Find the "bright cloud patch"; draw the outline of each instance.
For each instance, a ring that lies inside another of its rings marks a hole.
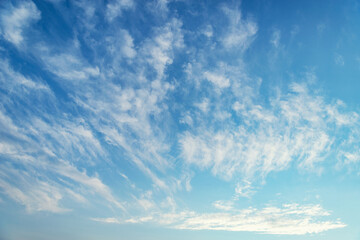
[[[207,80],[211,82],[216,86],[220,88],[225,88],[230,86],[230,82],[229,79],[228,79],[223,76],[212,73],[206,72],[205,71],[204,76]]]
[[[233,116],[218,129],[205,128],[198,134],[185,133],[180,140],[184,159],[191,164],[210,169],[214,175],[218,175],[228,179],[237,173],[246,177],[251,178],[257,173],[264,177],[271,172],[285,170],[293,160],[301,168],[313,169],[320,162],[324,161],[336,139],[333,135],[339,125],[351,126],[355,124],[358,118],[357,113],[349,113],[343,114],[339,112],[338,106],[328,104],[319,96],[313,96],[306,86],[295,84],[290,86],[291,92],[285,95],[279,95],[271,101],[270,109],[256,104],[254,100],[241,103],[236,101],[232,104]],[[215,104],[223,109],[227,109],[228,99],[224,100],[218,100]],[[243,124],[239,124],[232,120],[236,117],[241,117]],[[215,120],[210,120],[210,124],[215,124]],[[208,121],[206,115],[202,121]]]
[[[92,219],[96,221],[101,221],[109,223],[135,223],[154,222],[158,224],[165,225],[171,228],[179,229],[198,230],[209,230],[236,231],[240,232],[245,231],[257,232],[269,234],[292,235],[314,234],[332,229],[342,228],[347,226],[339,221],[333,221],[323,220],[323,218],[329,216],[329,212],[325,210],[319,205],[312,205],[286,204],[281,207],[268,207],[261,209],[251,208],[221,213],[211,213],[201,214],[194,212],[187,212],[164,214],[129,219],[121,221],[115,218]]]
[[[259,210],[255,209],[247,209],[234,213],[215,213],[201,214],[185,218],[183,223],[175,224],[174,228],[181,229],[204,230],[242,231],[251,231],[272,234],[281,234],[300,235],[310,233],[317,233],[332,229],[341,228],[345,227],[346,225],[340,222],[322,221],[316,219],[322,216],[326,216],[330,214],[324,210],[319,206],[299,206],[295,204],[285,205],[282,208],[270,207]]]
[[[13,6],[9,4],[9,9],[2,9],[1,14],[1,28],[3,37],[7,40],[15,44],[15,45],[19,45],[24,39],[23,34],[24,29],[30,25],[30,23],[37,21],[41,18],[41,14],[34,3],[30,1],[23,1],[25,2],[20,2],[17,6]]]

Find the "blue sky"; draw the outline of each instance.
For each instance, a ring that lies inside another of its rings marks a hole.
[[[103,1],[61,0],[25,1],[1,1],[0,6],[0,238],[5,240],[22,239],[178,239],[319,240],[360,240],[360,141],[360,80],[360,5],[356,0],[334,1],[209,1],[169,0],[147,1],[123,0]]]

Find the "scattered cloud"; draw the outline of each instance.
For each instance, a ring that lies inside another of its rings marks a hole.
[[[106,39],[108,51],[111,55],[114,61],[118,61],[121,57],[129,58],[130,59],[134,58],[136,54],[136,50],[134,48],[133,38],[131,36],[128,32],[127,30],[119,30],[116,36],[107,37]],[[120,51],[118,50],[121,49]]]
[[[52,54],[48,49],[42,47],[42,53],[40,56],[44,64],[49,71],[53,73],[59,77],[63,79],[70,80],[85,80],[91,77],[99,77],[100,73],[98,66],[93,67],[88,64],[82,59],[78,57],[74,54],[70,53]]]
[[[236,197],[243,197],[250,198],[255,192],[252,186],[250,181],[245,180],[241,183],[238,183],[235,189]]]
[[[0,77],[1,75],[0,81],[2,86],[0,88],[10,92],[17,92],[28,93],[32,91],[44,91],[48,93],[52,92],[51,91],[49,87],[43,83],[39,81],[34,81],[34,79],[31,79],[20,74],[14,70],[6,59],[0,59]],[[8,81],[8,79],[10,79],[13,81]]]
[[[135,223],[152,222],[172,228],[178,229],[199,230],[213,230],[247,232],[257,232],[266,234],[287,235],[301,235],[318,233],[333,229],[343,228],[347,225],[339,221],[322,220],[331,214],[319,205],[311,205],[285,204],[280,207],[275,207],[269,206],[262,209],[250,208],[238,210],[234,210],[232,206],[228,206],[221,202],[215,202],[214,206],[221,210],[225,210],[228,212],[212,213],[199,213],[187,211],[176,213],[161,214],[124,220],[120,223]]]
[[[105,3],[80,1],[70,3],[74,18],[64,20],[74,23],[71,33],[59,42],[53,43],[47,37],[40,40],[23,56],[10,57],[5,54],[0,59],[0,90],[4,93],[0,97],[0,192],[26,208],[28,212],[44,211],[59,213],[75,210],[68,200],[91,206],[94,202],[103,204],[114,212],[120,211],[121,218],[89,218],[93,221],[116,224],[149,222],[176,229],[246,231],[268,234],[300,235],[318,233],[347,226],[340,221],[327,220],[331,214],[319,205],[290,204],[259,209],[252,207],[237,210],[237,201],[242,197],[251,199],[260,188],[257,184],[265,185],[268,174],[290,169],[311,172],[321,175],[333,157],[338,158],[338,169],[358,164],[360,158],[358,125],[359,115],[339,100],[329,100],[316,86],[315,73],[305,73],[305,79],[291,79],[285,87],[271,86],[265,94],[263,79],[249,73],[244,54],[251,46],[258,32],[258,24],[251,17],[245,18],[239,9],[221,5],[220,14],[228,24],[220,30],[207,20],[193,29],[178,14],[170,14],[172,5],[167,1],[161,0],[146,4],[145,10],[131,0],[118,0]],[[18,46],[27,42],[26,29],[42,17],[34,2],[23,1],[14,6],[8,3],[1,11],[1,34],[4,39]],[[235,192],[230,192],[231,200],[212,200],[213,212],[201,212],[185,204],[180,197],[183,193],[190,195],[200,187],[192,182],[194,177],[205,172],[226,184],[231,182]],[[140,28],[120,23],[125,11],[134,9],[143,11],[137,15],[139,22],[148,21],[147,16],[153,14],[145,27]],[[271,50],[280,51],[286,39],[281,29],[275,29],[270,39]],[[344,66],[344,60],[341,55],[335,55],[335,63]],[[299,28],[293,27],[291,35],[296,35]]]
[[[109,223],[121,223],[115,218],[91,218],[91,220],[98,222]]]
[[[107,4],[106,15],[108,21],[112,21],[117,17],[121,16],[122,12],[122,11],[134,8],[135,4],[133,0],[114,0],[112,1],[111,1]]]
[[[233,210],[234,206],[233,207],[234,203],[233,201],[227,201],[217,200],[219,201],[215,201],[213,204],[214,207],[220,210],[227,211]]]
[[[59,202],[63,197],[61,189],[59,187],[52,185],[45,181],[37,180],[32,177],[26,171],[16,170],[12,168],[6,168],[3,164],[0,169],[0,188],[11,198],[15,201],[25,206],[27,211],[31,213],[35,211],[47,211],[57,213],[66,212],[70,210],[65,208],[59,206]],[[13,183],[9,182],[12,181]]]
[[[32,23],[40,20],[41,16],[40,12],[32,1],[24,1],[15,6],[9,4],[7,6],[7,8],[1,10],[1,31],[2,35],[7,41],[11,42],[17,46],[18,46],[23,42],[24,38],[23,33],[26,28]]]
[[[194,105],[198,108],[204,113],[206,114],[209,110],[209,100],[208,98],[204,98],[200,103],[195,103]]]
[[[227,30],[228,31],[225,35],[225,37],[221,39],[225,47],[230,49],[234,47],[242,50],[246,50],[252,41],[258,29],[257,24],[251,20],[246,20],[242,18],[241,12],[237,9],[227,7],[223,7],[224,14],[228,17],[229,23]]]
[[[115,206],[125,211],[123,204],[116,200],[108,186],[105,185],[99,178],[95,177],[89,177],[85,172],[81,172],[77,169],[69,164],[65,162],[63,162],[63,164],[56,166],[52,166],[54,167],[54,171],[61,175],[70,179],[89,188],[91,192],[93,192],[99,195]]]
[[[205,128],[195,133],[185,132],[180,139],[180,143],[184,159],[187,163],[198,166],[202,169],[210,169],[213,174],[230,180],[235,173],[251,180],[255,175],[264,177],[272,171],[280,171],[288,168],[291,162],[296,162],[298,167],[314,171],[320,171],[317,163],[324,161],[329,154],[330,148],[335,140],[332,135],[335,130],[333,124],[355,124],[356,114],[351,112],[344,114],[339,113],[339,105],[326,104],[320,96],[313,96],[305,85],[293,84],[289,87],[292,92],[282,96],[280,95],[271,100],[271,108],[266,108],[249,102],[244,106],[236,101],[233,106],[235,116],[241,116],[245,124],[236,126],[237,131],[232,131],[235,123],[225,123],[220,130]],[[219,108],[224,107],[228,100],[223,102],[218,101]]]
[[[280,30],[276,29],[277,30],[273,31],[272,36],[270,40],[270,43],[276,48],[278,48],[280,43],[281,34]]]
[[[212,37],[214,33],[213,34],[213,29],[211,25],[206,25],[206,27],[204,28],[202,33],[207,37],[210,38]]]
[[[215,74],[216,73],[206,72],[205,71],[204,76],[205,78],[216,86],[220,88],[225,88],[230,86],[230,80],[223,76]]]

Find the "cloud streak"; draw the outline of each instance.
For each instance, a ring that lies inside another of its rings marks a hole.
[[[315,166],[326,159],[335,140],[333,133],[337,131],[337,126],[352,126],[356,124],[357,114],[352,112],[344,114],[340,113],[339,106],[328,104],[319,96],[314,96],[305,85],[294,84],[290,86],[291,93],[284,95],[279,95],[271,100],[271,104],[268,108],[250,102],[242,103],[235,101],[232,107],[232,117],[219,129],[203,129],[197,133],[185,132],[180,139],[184,160],[189,164],[193,164],[203,169],[210,169],[213,174],[230,180],[236,172],[248,179],[252,179],[256,175],[265,178],[267,174],[273,171],[280,171],[288,168],[292,161],[299,167],[315,172]],[[215,106],[224,109],[227,102],[218,101]],[[232,121],[236,117],[242,117],[244,124],[238,124]],[[201,120],[206,121],[207,115]],[[237,130],[233,131],[235,125]],[[214,114],[213,111],[207,114]]]
[[[41,18],[41,14],[34,3],[31,1],[24,1],[15,6],[9,4],[7,9],[2,9],[1,14],[1,29],[3,37],[8,41],[14,43],[17,47],[22,43],[24,39],[23,32],[30,24],[37,21]]]
[[[138,223],[151,222],[166,226],[170,228],[178,229],[197,230],[231,231],[240,232],[258,232],[263,234],[286,235],[296,235],[313,234],[335,229],[346,227],[346,224],[339,221],[334,221],[324,220],[323,217],[327,217],[331,214],[319,205],[301,205],[293,203],[294,204],[285,204],[280,207],[269,206],[262,209],[250,208],[245,209],[219,208],[222,210],[232,210],[229,212],[205,213],[199,213],[187,211],[176,213],[157,214],[136,218],[121,220],[114,218],[108,218],[100,219],[101,222],[124,224],[125,223]]]

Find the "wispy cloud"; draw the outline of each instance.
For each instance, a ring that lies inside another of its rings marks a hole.
[[[69,211],[70,210],[59,206],[59,202],[63,197],[62,190],[57,186],[50,184],[46,181],[36,180],[25,171],[17,170],[3,164],[0,169],[0,188],[11,198],[15,201],[25,206],[28,212],[41,211],[46,211],[58,213]]]
[[[195,134],[187,131],[180,139],[184,159],[187,163],[196,165],[203,169],[210,169],[214,175],[218,175],[228,180],[236,173],[251,178],[255,175],[265,177],[269,172],[287,169],[291,161],[295,161],[300,168],[315,170],[316,164],[324,160],[328,154],[334,140],[332,135],[334,130],[333,124],[356,124],[356,113],[340,114],[337,105],[328,104],[319,96],[313,96],[305,85],[293,84],[289,87],[293,93],[271,99],[271,107],[267,108],[248,102],[244,105],[236,101],[233,106],[235,116],[241,116],[246,124],[237,126],[238,131],[232,131],[234,122],[229,121],[219,129],[203,129]],[[215,104],[225,107],[226,102],[219,101]]]
[[[205,72],[204,75],[204,76],[207,80],[211,82],[216,86],[220,88],[225,88],[230,86],[230,81],[226,77],[209,72]]]
[[[0,80],[2,84],[1,88],[7,91],[12,92],[19,92],[28,93],[32,91],[44,91],[48,93],[51,91],[49,87],[45,84],[40,81],[37,81],[28,77],[26,77],[21,74],[20,74],[14,70],[6,59],[0,59],[0,76],[1,76]],[[13,81],[8,81],[8,79],[10,79]]]
[[[309,233],[317,233],[333,229],[346,227],[346,225],[340,222],[320,221],[316,221],[316,216],[317,217],[329,214],[323,211],[320,206],[310,206],[300,207],[296,205],[289,205],[282,208],[270,207],[259,210],[253,209],[249,209],[243,210],[236,214],[224,213],[203,214],[188,218],[184,222],[174,226],[176,229],[209,230],[244,231],[261,232],[261,233],[274,234],[301,235]]]
[[[24,38],[23,33],[26,28],[33,22],[37,21],[41,18],[41,14],[34,3],[31,1],[24,1],[15,6],[10,3],[6,5],[6,8],[1,10],[1,31],[4,38],[10,42],[18,46],[22,43]]]
[[[172,18],[162,26],[154,27],[152,36],[144,40],[135,51],[133,39],[127,30],[120,29],[108,35],[101,43],[107,46],[104,51],[108,62],[104,63],[99,57],[93,64],[82,56],[79,40],[75,38],[64,48],[45,42],[37,43],[33,48],[34,57],[42,63],[42,69],[53,74],[55,79],[71,98],[73,106],[81,108],[85,115],[81,117],[76,117],[69,113],[57,112],[58,99],[48,97],[51,91],[42,84],[35,82],[12,69],[5,59],[2,63],[2,73],[8,80],[4,86],[6,91],[12,91],[10,84],[18,83],[28,87],[33,92],[35,88],[48,90],[44,95],[54,107],[53,117],[48,114],[46,109],[38,108],[35,113],[31,105],[27,117],[15,123],[3,113],[4,124],[13,125],[13,130],[6,133],[11,136],[17,134],[23,137],[21,141],[10,142],[6,139],[2,139],[1,151],[9,162],[14,161],[37,174],[48,176],[51,186],[57,189],[59,196],[53,201],[55,206],[60,206],[61,199],[70,198],[80,202],[85,202],[86,197],[91,195],[105,199],[107,203],[125,211],[125,203],[117,199],[110,188],[104,184],[96,172],[91,176],[85,169],[98,164],[108,156],[102,144],[109,144],[124,152],[126,159],[136,165],[140,172],[150,179],[155,188],[170,191],[179,187],[179,181],[176,176],[165,176],[164,171],[172,167],[164,156],[168,151],[165,135],[152,119],[154,115],[160,114],[166,107],[162,100],[173,87],[170,83],[164,81],[166,66],[172,63],[175,51],[183,47],[182,23],[178,19]],[[152,200],[134,196],[136,200],[134,204],[150,209]],[[122,68],[120,62],[124,59],[134,59],[130,63],[135,73]],[[122,79],[132,84],[123,88],[116,84],[119,74],[123,74]],[[89,16],[95,14],[79,1],[77,5]],[[11,189],[8,180],[4,178],[2,188]],[[87,25],[86,30],[96,34],[96,28]],[[154,78],[148,79],[143,75],[156,72]],[[37,185],[33,185],[29,190],[42,192]],[[4,169],[15,169],[14,164],[4,165]],[[62,185],[69,185],[72,189],[58,189]],[[19,188],[19,192],[29,197],[31,195]],[[131,86],[142,83],[142,88]],[[22,99],[21,93],[16,93],[17,98]],[[116,161],[108,160],[110,164],[117,164]],[[33,210],[47,210],[32,207]],[[8,103],[14,104],[16,98]],[[80,188],[81,193],[74,193]],[[99,139],[97,133],[104,137]],[[54,179],[55,175],[62,180]],[[184,184],[189,181],[184,178]],[[185,188],[190,189],[189,183]],[[21,177],[15,175],[14,179]],[[16,183],[12,187],[17,188]]]
[[[220,210],[227,211],[233,210],[234,208],[234,202],[232,201],[226,201],[218,200],[213,203],[213,205],[214,207]]]
[[[76,193],[70,189],[71,184],[63,186],[63,183],[56,178],[67,178],[80,185],[87,187],[88,191],[81,191],[85,194],[93,193],[102,197],[115,206],[123,208],[122,204],[117,201],[107,186],[97,177],[89,177],[85,172],[81,172],[67,161],[61,159],[73,159],[80,155],[89,160],[105,152],[88,126],[81,124],[81,120],[77,124],[64,119],[50,117],[42,108],[38,107],[34,113],[30,111],[25,114],[31,115],[24,119],[20,117],[23,113],[16,112],[17,117],[15,121],[7,114],[4,105],[10,105],[19,100],[28,101],[30,97],[24,93],[42,92],[44,98],[56,105],[54,95],[50,88],[42,83],[25,76],[17,72],[9,66],[8,62],[3,60],[0,66],[0,73],[7,81],[2,86],[3,90],[12,94],[12,100],[2,101],[0,112],[0,125],[7,131],[2,133],[0,140],[0,153],[4,160],[1,166],[0,186],[9,197],[26,206],[27,211],[40,211],[63,212],[70,209],[61,207],[60,200],[69,197],[81,202],[86,202],[85,197],[80,193]],[[43,176],[44,180],[39,180],[37,176]],[[16,170],[20,164],[23,170]]]
[[[50,49],[46,46],[40,46],[38,50],[38,54],[46,67],[49,71],[53,73],[62,79],[69,80],[83,80],[88,79],[92,77],[99,77],[100,74],[98,66],[93,67],[86,63],[86,61],[80,57],[77,56],[78,50],[79,49],[75,49],[67,53],[62,53],[58,54],[56,53],[52,53]]]
[[[119,220],[118,220],[115,218],[91,218],[91,220],[99,222],[108,223],[120,223]]]
[[[134,0],[114,0],[107,4],[106,15],[108,21],[111,21],[117,17],[121,16],[123,10],[125,10],[133,8],[135,5],[136,4],[132,1]]]
[[[236,197],[236,198],[240,197],[244,197],[249,198],[253,195],[255,191],[253,187],[252,185],[251,187],[251,182],[246,180],[244,180],[240,183],[237,183],[237,185],[235,189]]]
[[[243,20],[241,11],[235,8],[231,8],[227,7],[223,7],[223,11],[228,18],[229,23],[227,32],[224,38],[221,39],[223,43],[226,48],[238,48],[242,50],[246,50],[251,43],[258,29],[257,25],[254,21],[248,20]]]
[[[270,205],[261,209],[251,207],[251,201],[266,183],[269,174],[287,170],[321,174],[327,171],[333,161],[339,169],[359,164],[359,115],[340,101],[330,99],[317,87],[315,72],[306,72],[299,78],[294,77],[282,86],[267,86],[260,77],[250,72],[245,56],[258,34],[259,26],[255,19],[243,14],[239,8],[220,4],[215,14],[225,23],[220,29],[213,20],[199,13],[191,13],[203,22],[192,25],[178,12],[174,15],[171,9],[184,2],[156,1],[141,5],[129,0],[119,0],[106,2],[60,2],[51,6],[58,11],[68,3],[67,13],[57,17],[62,21],[72,23],[60,30],[53,29],[55,35],[69,31],[61,40],[53,42],[44,29],[38,29],[38,40],[24,53],[12,56],[4,47],[0,62],[0,121],[0,188],[3,194],[26,208],[28,212],[44,211],[62,213],[75,209],[78,203],[94,209],[102,204],[119,218],[89,218],[98,222],[118,224],[129,223],[154,223],[168,228],[202,230],[246,231],[270,234],[301,235],[345,227],[340,220],[331,220],[330,212],[317,205]],[[34,2],[24,1],[15,6],[8,4],[1,11],[1,33],[3,38],[17,46],[28,43],[26,31],[30,24],[40,20],[41,15]],[[212,211],[201,211],[181,198],[197,193],[202,181],[194,183],[198,173],[231,186],[228,195],[213,199],[209,204]],[[275,29],[265,45],[272,51],[281,51],[287,36],[283,30]],[[242,209],[236,208],[239,200],[250,204]]]
[[[280,29],[279,31],[278,29],[274,31],[270,40],[270,43],[276,48],[278,48],[280,43],[281,34]]]
[[[179,229],[202,230],[213,230],[247,232],[256,232],[268,234],[287,235],[301,235],[318,233],[333,229],[343,228],[347,225],[339,221],[329,221],[322,218],[327,217],[331,214],[319,205],[311,205],[285,204],[280,207],[269,206],[261,209],[251,208],[237,210],[220,202],[216,202],[215,206],[222,210],[227,210],[227,212],[205,213],[199,213],[187,211],[176,213],[172,213],[158,214],[124,220],[115,219],[117,223],[137,223],[152,222],[172,228]]]

